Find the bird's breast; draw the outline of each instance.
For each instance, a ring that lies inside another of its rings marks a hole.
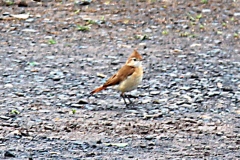
[[[138,86],[142,81],[143,75],[143,71],[142,67],[137,67],[139,68],[136,68],[134,73],[133,74],[129,76],[119,84],[116,88],[118,90],[122,92],[128,92],[133,90],[137,88]]]

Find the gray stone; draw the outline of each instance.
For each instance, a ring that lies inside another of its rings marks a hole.
[[[160,93],[160,91],[151,91],[150,94],[153,95],[159,95]]]
[[[147,30],[146,28],[144,32],[149,33],[151,33],[153,31],[149,28],[147,28]]]
[[[211,9],[202,9],[202,13],[210,13],[211,11]]]
[[[208,94],[208,96],[215,96],[220,94],[220,92],[218,91],[210,91],[206,94]]]
[[[240,16],[240,12],[236,12],[238,13],[234,13],[235,18],[236,17]]]
[[[30,29],[27,28],[22,30],[24,32],[30,32],[34,33],[38,32],[38,31],[34,29]]]
[[[33,18],[29,18],[25,20],[26,22],[31,23],[35,21],[35,19]]]

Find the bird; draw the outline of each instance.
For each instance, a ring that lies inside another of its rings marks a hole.
[[[132,102],[129,96],[130,95],[126,95],[125,92],[129,92],[136,89],[141,82],[142,82],[143,76],[143,70],[142,63],[143,59],[136,49],[134,49],[134,50],[130,56],[128,58],[125,64],[118,70],[116,74],[115,74],[111,77],[101,86],[93,90],[90,94],[91,95],[95,93],[99,92],[111,86],[113,86],[113,88],[121,92],[120,96],[122,97],[126,106],[127,106],[133,103]],[[127,103],[126,98],[128,99],[129,103]]]

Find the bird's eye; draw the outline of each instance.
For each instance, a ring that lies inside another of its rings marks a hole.
[[[135,61],[138,59],[134,58],[131,60]]]

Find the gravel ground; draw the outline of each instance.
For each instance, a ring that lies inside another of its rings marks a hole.
[[[71,1],[59,1],[53,2],[46,0],[32,1],[28,0],[14,2],[3,0],[0,4],[0,111],[0,159],[159,159],[240,159],[240,40],[240,0],[234,0],[190,1],[180,0],[144,1],[140,0],[131,1],[94,0],[89,3],[75,3]],[[137,91],[132,91],[135,104],[130,107],[125,107],[117,92],[111,89],[106,90],[93,96],[89,96],[89,92],[106,81],[125,61],[135,47],[144,58],[144,79]]]

